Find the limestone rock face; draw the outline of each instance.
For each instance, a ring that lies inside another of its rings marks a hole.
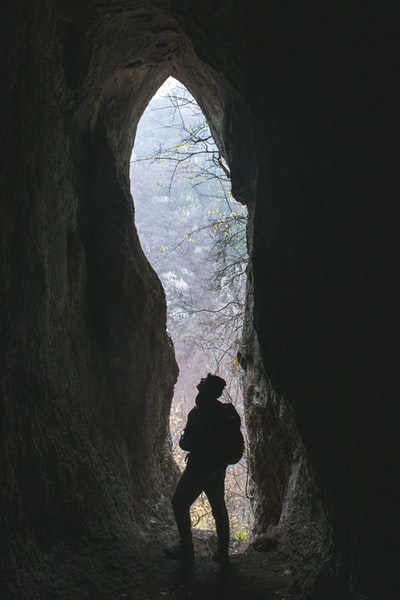
[[[56,590],[60,564],[71,564],[67,578],[73,589],[74,561],[102,573],[127,548],[139,550],[141,541],[160,534],[171,515],[169,497],[177,475],[170,453],[168,413],[178,368],[166,329],[165,300],[161,284],[143,254],[135,229],[134,204],[129,191],[128,168],[137,122],[153,94],[170,74],[181,80],[197,99],[229,164],[234,196],[249,206],[249,275],[247,317],[242,352],[257,534],[297,529],[316,520],[323,522],[321,546],[330,552],[331,576],[327,587],[342,598],[355,586],[371,597],[392,597],[397,585],[394,558],[398,544],[398,449],[397,369],[399,285],[395,259],[398,242],[397,161],[397,49],[398,15],[394,9],[364,8],[362,14],[339,7],[288,7],[283,3],[229,1],[192,3],[173,0],[13,1],[1,8],[2,153],[1,172],[1,474],[0,507],[4,598],[33,598],[35,589]],[[16,578],[16,564],[24,576]]]

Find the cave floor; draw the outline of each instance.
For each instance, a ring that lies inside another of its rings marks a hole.
[[[193,566],[184,570],[180,563],[164,557],[163,549],[176,543],[176,531],[165,523],[161,529],[151,527],[151,531],[141,532],[143,542],[129,537],[134,544],[121,546],[116,536],[105,545],[103,537],[96,545],[79,543],[73,553],[69,546],[44,555],[27,555],[27,562],[14,565],[4,576],[4,595],[0,577],[0,600],[14,600],[18,598],[30,600],[157,600],[244,600],[303,600],[310,597],[326,600],[325,589],[322,595],[310,595],[316,581],[329,564],[319,542],[318,527],[311,526],[285,534],[260,536],[251,544],[232,543],[230,550],[231,563],[229,567],[223,567],[213,561],[212,554],[216,546],[215,531],[201,532],[194,530],[194,540],[196,560]],[[345,596],[328,596],[334,598]]]
[[[224,568],[212,560],[209,545],[201,536],[195,539],[196,557],[195,565],[187,569],[183,569],[178,562],[165,558],[159,546],[147,545],[133,570],[128,564],[122,566],[125,574],[123,587],[113,589],[110,597],[131,600],[175,599],[206,600],[241,600],[248,598],[254,600],[295,600],[301,597],[305,579],[308,575],[292,554],[287,554],[283,549],[271,549],[267,552],[260,552],[243,545],[231,552],[231,565]]]
[[[119,597],[128,600],[149,600],[167,598],[200,600],[229,599],[233,600],[247,598],[254,600],[285,599],[292,598],[291,591],[294,581],[292,572],[286,563],[285,557],[256,552],[252,551],[233,555],[231,559],[231,564],[228,568],[224,568],[217,564],[208,556],[198,556],[194,565],[189,569],[182,569],[178,563],[169,560],[161,556],[155,556],[143,566],[143,570],[132,578],[131,585],[119,591]]]

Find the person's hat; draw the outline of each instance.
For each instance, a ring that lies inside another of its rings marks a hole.
[[[208,387],[216,392],[221,393],[223,393],[222,392],[226,385],[226,381],[222,378],[216,375],[211,375],[213,374],[208,373],[206,380],[207,384]]]

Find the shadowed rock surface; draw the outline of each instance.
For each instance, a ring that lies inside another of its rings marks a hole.
[[[275,588],[300,599],[398,598],[399,503],[398,334],[399,279],[398,274],[398,8],[390,4],[354,8],[351,4],[291,6],[278,2],[143,0],[39,1],[5,0],[0,11],[2,104],[1,147],[1,437],[1,598],[112,598],[126,593],[139,600],[153,578],[150,557],[171,538],[170,495],[178,475],[169,450],[168,413],[178,370],[165,324],[165,297],[160,283],[141,250],[134,223],[134,206],[129,189],[129,163],[137,123],[152,95],[170,74],[182,81],[197,100],[231,169],[233,196],[249,206],[249,269],[246,322],[241,353],[250,444],[256,547],[299,560],[289,587]],[[274,576],[258,553],[249,552],[244,560],[268,586]],[[207,598],[219,595],[218,581],[210,591],[205,570],[199,587]],[[127,576],[136,576],[134,589],[116,592]],[[246,582],[239,576],[234,592],[245,596]],[[261,581],[260,598],[269,596]]]

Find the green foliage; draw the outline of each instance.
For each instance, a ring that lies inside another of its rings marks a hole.
[[[239,526],[235,528],[231,526],[231,537],[235,539],[239,542],[242,543],[246,542],[249,536],[249,529],[245,527],[244,528]]]

